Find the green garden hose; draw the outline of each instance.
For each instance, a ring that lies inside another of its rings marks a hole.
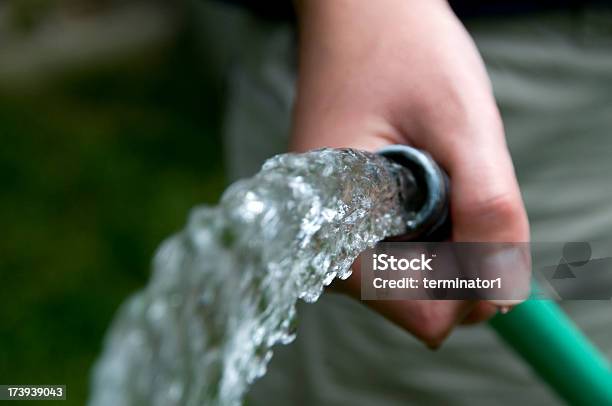
[[[492,319],[490,323],[504,341],[529,363],[535,372],[546,382],[564,399],[571,405],[612,405],[612,372],[606,358],[588,339],[566,315],[554,301],[531,299],[519,305],[506,315],[500,314]]]

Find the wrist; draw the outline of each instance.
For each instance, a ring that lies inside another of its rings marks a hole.
[[[296,0],[295,5],[299,26],[301,47],[316,45],[316,49],[329,52],[326,56],[341,56],[369,54],[373,48],[399,41],[409,40],[426,42],[433,37],[431,29],[439,25],[435,21],[441,21],[454,16],[447,2],[443,0],[375,0]]]

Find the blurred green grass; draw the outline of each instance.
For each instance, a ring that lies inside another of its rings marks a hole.
[[[68,384],[68,401],[57,404],[85,404],[91,365],[100,351],[104,333],[119,303],[147,282],[151,257],[161,241],[184,224],[189,209],[196,204],[217,202],[224,185],[219,134],[220,88],[212,83],[203,63],[198,63],[188,39],[182,38],[164,49],[117,64],[69,74],[40,89],[0,94],[0,298],[0,384]]]

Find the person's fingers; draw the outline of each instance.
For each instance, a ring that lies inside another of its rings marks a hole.
[[[451,206],[453,218],[454,231],[453,238],[458,241],[526,242],[529,237],[528,221],[510,157],[504,143],[491,142],[487,149],[483,146],[469,146],[462,149],[462,153],[457,153],[449,170],[453,189]]]
[[[529,224],[509,153],[503,140],[492,139],[487,142],[474,145],[469,145],[456,152],[449,170],[452,190],[451,197],[451,213],[453,224],[453,240],[467,242],[508,243],[525,243],[529,241]],[[517,304],[528,296],[531,266],[528,252],[524,252],[527,245],[516,245],[500,244],[491,246],[491,252],[483,257],[480,272],[504,275],[507,300],[494,300],[491,302],[501,306]]]
[[[395,324],[409,332],[431,349],[437,349],[450,334],[454,327],[461,323],[476,307],[479,302],[459,300],[371,300],[362,302]],[[331,285],[335,291],[347,294],[360,301],[361,284],[360,261],[358,257],[353,266],[353,274],[346,280],[337,280]]]
[[[462,325],[468,325],[477,324],[488,320],[492,317],[499,312],[498,307],[491,303],[485,301],[481,301],[476,303],[476,304],[470,312],[461,322]]]
[[[469,314],[474,307],[475,303],[462,300],[417,300],[395,301],[382,300],[369,302],[368,305],[379,313],[399,326],[404,328],[432,349],[437,349],[450,334],[453,329]]]

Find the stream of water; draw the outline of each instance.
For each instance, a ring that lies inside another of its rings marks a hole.
[[[89,402],[90,406],[155,405],[239,405],[251,383],[265,373],[274,345],[291,343],[295,336],[297,299],[314,302],[335,277],[346,279],[351,273],[350,266],[360,252],[388,236],[402,234],[413,213],[406,212],[401,201],[403,168],[377,155],[348,149],[324,149],[301,154],[281,154],[267,161],[256,176],[235,183],[228,188],[217,206],[194,208],[184,229],[164,242],[155,254],[152,276],[147,286],[124,303],[114,320],[106,337],[103,353],[95,365]]]

